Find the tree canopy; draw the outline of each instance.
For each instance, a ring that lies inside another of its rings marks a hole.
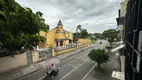
[[[89,35],[86,29],[82,29],[80,33],[80,37],[83,38],[87,38]]]
[[[94,33],[93,35],[98,39],[103,39],[104,38],[102,34],[100,33]]]
[[[106,51],[101,49],[96,49],[98,50],[92,49],[94,50],[90,51],[91,52],[87,55],[89,56],[91,60],[96,61],[98,65],[98,68],[100,68],[102,63],[106,63],[109,59],[109,57]]]
[[[97,40],[97,38],[91,33],[89,33],[89,37],[92,41],[93,42]]]
[[[101,34],[105,37],[103,38],[107,38],[110,43],[114,41],[115,38],[117,38],[117,34],[118,34],[116,30],[114,29],[110,29],[106,30]]]
[[[23,48],[25,49],[29,49],[31,46],[35,46],[39,44],[40,41],[44,42],[47,39],[39,35],[39,32],[42,30],[47,32],[49,28],[49,27],[46,23],[45,25],[45,21],[42,17],[43,14],[39,11],[35,13],[33,13],[31,9],[26,7],[23,7],[14,0],[0,0],[0,49],[3,50],[7,50],[10,55],[13,54],[11,55],[15,54],[15,51],[20,50]]]

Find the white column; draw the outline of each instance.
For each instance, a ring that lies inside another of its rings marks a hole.
[[[52,49],[52,56],[54,57],[55,56],[54,49]]]

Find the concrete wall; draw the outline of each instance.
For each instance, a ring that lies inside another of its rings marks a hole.
[[[63,50],[56,52],[55,52],[53,56],[54,56],[65,53],[71,51],[75,50],[77,48],[71,48]]]
[[[26,53],[22,53],[22,54],[15,55],[14,57],[10,57],[10,56],[0,58],[0,73],[1,73],[14,69],[28,65],[27,64],[27,60]]]
[[[120,17],[126,17],[126,13],[127,5],[128,1],[126,0],[124,1],[119,5],[121,6],[120,11]],[[125,34],[124,35],[125,27],[125,19],[123,23],[124,24],[120,24],[118,25],[116,30],[119,31],[120,31],[118,35],[119,38],[123,39]],[[121,20],[121,22],[122,22],[122,21]]]
[[[39,53],[37,51],[33,51],[32,54],[33,59],[32,57],[33,60],[33,64],[34,63],[39,61]]]
[[[88,39],[79,39],[78,42],[79,43],[84,45],[88,45],[92,44],[92,40]]]
[[[120,17],[125,17],[126,15],[126,10],[128,1],[123,1],[121,4],[121,10]]]
[[[47,55],[49,58],[49,54],[53,55],[51,54],[53,53],[49,53],[49,51],[45,50],[47,51],[33,51],[32,54],[33,63],[34,63],[47,59]],[[48,55],[47,53],[48,52]]]

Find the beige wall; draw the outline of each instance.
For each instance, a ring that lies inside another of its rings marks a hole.
[[[39,47],[42,48],[47,48],[47,32],[41,31],[40,32],[40,36],[42,36],[46,38],[46,42],[40,42]]]
[[[120,15],[121,13],[120,17],[125,17],[126,15],[126,10],[128,1],[123,1],[121,4],[121,11]]]
[[[37,62],[38,60],[39,62],[39,53],[37,51],[33,51],[32,54],[33,63]]]
[[[65,45],[69,44],[69,40],[64,40],[63,43],[63,45]]]
[[[90,39],[81,39],[81,37],[78,41],[78,43],[85,45],[89,45],[93,43],[92,42]]]
[[[26,53],[22,53],[22,54],[15,55],[14,57],[10,57],[10,56],[0,58],[0,73],[2,73],[6,71],[7,71],[18,68],[18,67],[22,67],[26,65],[27,65],[27,60]]]
[[[75,50],[77,48],[71,48],[63,50],[53,53],[54,55],[52,56],[54,56],[65,53],[71,51]]]
[[[56,33],[56,38],[59,39],[69,39],[73,40],[73,34],[70,32],[65,32],[67,33],[61,32],[63,33]]]
[[[56,46],[55,37],[56,29],[53,29],[53,30],[47,33],[47,42],[48,46],[52,45],[54,48]]]
[[[39,61],[43,60],[47,58],[46,54],[42,56],[46,56],[41,58],[39,57],[40,55],[41,54],[37,51],[33,51],[32,54],[33,63],[35,63]]]

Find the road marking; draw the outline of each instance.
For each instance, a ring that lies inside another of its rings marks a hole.
[[[70,64],[70,63],[68,63],[70,66],[74,67],[74,70],[72,70],[72,72],[85,63],[85,62],[88,61],[89,59],[86,59],[83,63],[79,64],[79,66],[75,66]],[[37,80],[42,80],[43,78],[47,76],[43,76]],[[80,56],[71,61],[71,62],[83,56]],[[65,76],[68,76],[69,75],[69,73],[71,73],[71,72],[67,73]],[[65,78],[62,77],[63,79]],[[84,56],[85,54],[83,54]],[[61,78],[60,80],[62,80]],[[67,74],[68,74],[68,75]]]
[[[43,76],[37,80],[41,80],[46,77],[46,76],[47,75]]]
[[[85,55],[86,55],[87,52],[88,55],[89,51],[88,51],[84,54],[80,56],[79,56],[73,60],[68,63],[70,63],[76,60],[76,59],[80,59],[79,58],[84,56]]]
[[[70,74],[81,66],[87,61],[90,59],[86,59],[83,63],[79,64],[80,65],[76,67],[71,71],[61,78],[60,80],[62,80],[68,76]]]
[[[75,68],[77,67],[69,63],[67,64]]]
[[[82,79],[83,80],[85,80],[90,73],[96,66],[98,64],[95,63],[85,75]]]

